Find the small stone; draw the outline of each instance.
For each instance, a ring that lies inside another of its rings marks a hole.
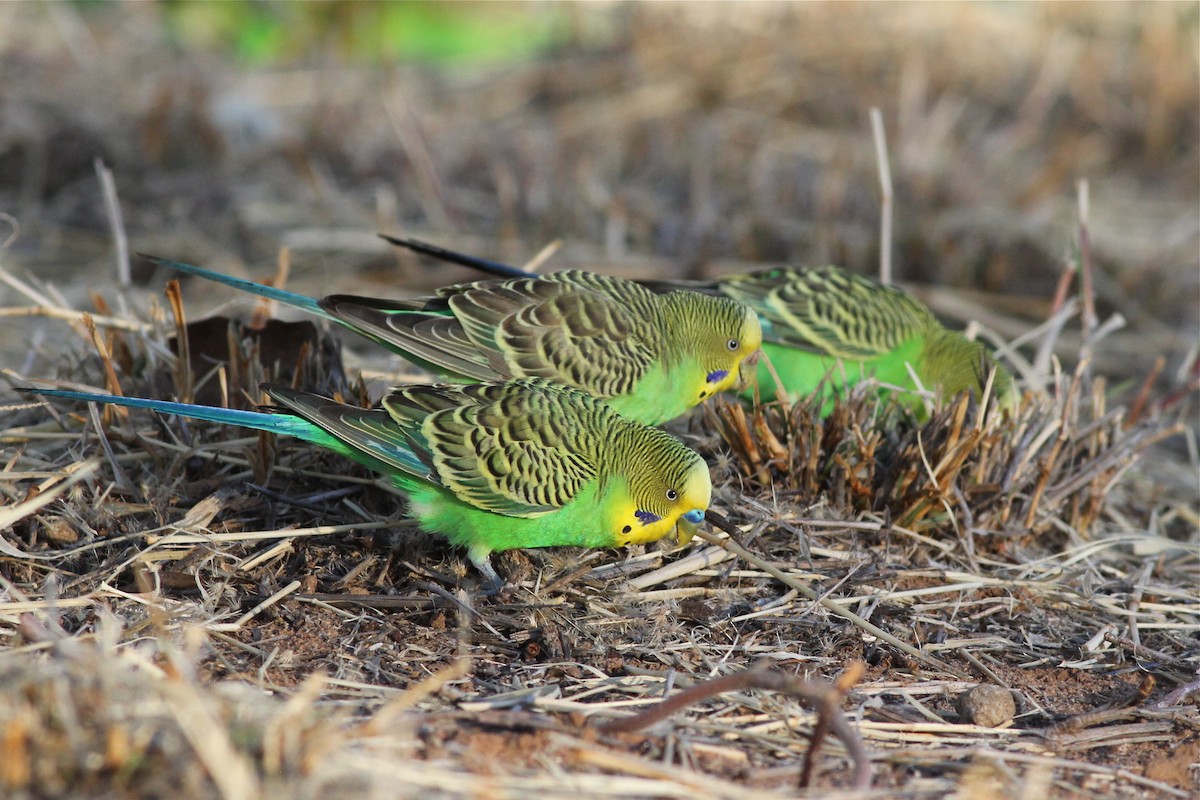
[[[693,597],[689,597],[682,600],[679,605],[679,617],[688,621],[703,624],[709,622],[713,615],[713,611],[711,607],[700,599]]]
[[[1002,687],[988,684],[980,684],[960,694],[957,701],[957,706],[961,721],[988,727],[996,727],[1011,721],[1016,714],[1016,705],[1011,693]]]
[[[42,529],[46,537],[57,544],[72,544],[78,541],[80,537],[77,531],[65,520],[59,517],[55,517]]]

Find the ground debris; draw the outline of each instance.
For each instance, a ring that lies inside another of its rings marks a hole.
[[[873,270],[878,258],[877,165],[864,122],[869,105],[882,106],[896,178],[896,270],[941,317],[978,321],[987,341],[1022,339],[1005,357],[1029,392],[1008,418],[959,397],[917,420],[864,386],[833,407],[718,404],[677,426],[713,463],[717,508],[735,532],[685,551],[516,551],[496,560],[513,589],[484,599],[464,555],[416,531],[382,480],[325,452],[232,429],[139,413],[96,413],[5,396],[0,481],[0,793],[7,797],[347,797],[698,798],[791,797],[821,718],[790,696],[746,688],[707,698],[638,734],[602,735],[596,727],[754,668],[827,685],[857,660],[867,669],[839,706],[866,747],[876,790],[890,797],[1191,798],[1200,788],[1198,501],[1195,480],[1197,226],[1195,13],[1185,4],[963,5],[944,15],[913,5],[621,5],[604,26],[573,9],[579,47],[496,69],[292,64],[256,70],[236,58],[192,53],[164,29],[159,5],[9,4],[0,9],[6,77],[0,90],[1,351],[9,383],[49,377],[136,394],[254,407],[259,380],[283,380],[367,406],[407,366],[357,341],[341,352],[319,322],[279,323],[265,304],[214,307],[230,295],[187,279],[162,296],[165,275],[134,259],[131,286],[117,287],[105,207],[96,194],[97,154],[111,167],[132,247],[260,280],[278,255],[275,285],[318,296],[333,291],[390,297],[476,276],[400,254],[375,237],[380,228],[519,263],[552,238],[565,242],[551,264],[657,277],[706,277],[782,261]],[[1068,312],[1078,233],[1074,180],[1090,175],[1091,312],[1125,329],[1088,342]],[[1016,701],[1012,723],[989,729],[960,718],[954,698],[984,682]],[[852,786],[852,758],[826,736],[806,796],[831,796]],[[830,603],[926,658],[871,633]]]

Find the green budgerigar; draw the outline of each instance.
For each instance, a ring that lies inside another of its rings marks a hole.
[[[409,385],[393,388],[378,408],[364,409],[286,387],[262,387],[279,406],[265,413],[65,390],[22,389],[36,395],[133,407],[289,435],[333,451],[384,474],[409,497],[411,511],[424,530],[446,536],[452,543],[465,547],[473,563],[497,586],[501,584],[487,557],[492,551],[552,546],[613,547],[654,541],[675,532],[681,545],[693,536],[710,503],[711,485],[708,469],[702,458],[668,433],[623,417],[588,394],[541,379],[519,379],[498,383]]]
[[[742,301],[756,311],[764,329],[764,359],[758,370],[758,390],[763,400],[775,399],[781,391],[790,400],[812,394],[823,382],[833,390],[871,377],[883,384],[913,391],[919,387],[950,397],[968,389],[981,396],[992,370],[992,395],[1002,407],[1011,407],[1017,399],[1011,373],[995,363],[984,345],[942,325],[927,307],[903,290],[828,265],[820,268],[777,268],[726,277],[707,285],[724,295]]]
[[[333,294],[320,300],[221,274],[189,264],[148,256],[154,262],[287,304],[328,318],[451,380],[494,381],[523,377],[545,377],[605,400],[619,413],[646,424],[658,424],[676,417],[719,392],[747,384],[763,338],[757,314],[737,300],[687,291],[653,292],[635,282],[610,279],[598,286],[584,273],[568,272],[449,286],[431,297],[391,300]]]
[[[993,360],[985,346],[943,326],[927,307],[903,290],[832,266],[812,268],[774,268],[723,277],[713,281],[647,281],[642,284],[653,291],[675,291],[682,288],[723,296],[742,302],[757,313],[763,332],[763,357],[757,370],[757,386],[744,390],[767,401],[782,396],[792,400],[810,395],[822,386],[830,393],[868,378],[902,390],[899,398],[911,406],[920,404],[915,390],[921,388],[952,396],[969,389],[980,397],[992,371],[992,395],[1001,407],[1010,408],[1018,401],[1012,374]],[[425,254],[500,276],[531,275],[506,264],[466,255],[415,240],[383,236],[388,241]],[[587,277],[588,285],[601,285],[605,278]],[[569,273],[590,276],[595,273]]]

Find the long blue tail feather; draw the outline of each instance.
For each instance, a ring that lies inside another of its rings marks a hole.
[[[318,300],[307,296],[227,275],[197,266],[161,257],[138,253],[151,262],[186,274],[193,275],[258,296],[277,301],[319,316],[336,321],[334,317],[321,307]]]
[[[505,278],[538,278],[538,275],[504,263],[467,255],[414,239],[394,237],[386,234],[377,234],[382,238],[392,244],[447,262],[469,267],[494,276]]]
[[[291,436],[341,452],[346,449],[344,444],[315,424],[295,415],[249,411],[142,398],[122,397],[109,394],[64,390],[29,388],[17,388],[19,392],[41,396],[108,404],[149,410]]]
[[[343,436],[304,417],[283,409],[277,412],[258,412],[166,401],[69,390],[18,388],[19,392],[41,396],[108,404],[148,410],[291,436],[327,449],[392,478],[397,485],[404,489],[410,479],[400,473],[406,473],[423,481],[430,481],[429,469],[413,451],[400,431],[378,426],[377,417],[387,415],[382,411],[356,410],[377,425],[373,431],[361,426],[357,430],[342,425]],[[281,394],[272,396],[285,401],[291,408],[300,408],[296,398],[304,399],[304,394],[282,390]],[[319,404],[310,404],[315,413],[319,413]],[[331,418],[320,417],[328,424]]]

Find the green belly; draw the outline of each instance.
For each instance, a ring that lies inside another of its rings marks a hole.
[[[899,400],[906,405],[915,406],[921,404],[918,396],[909,393],[917,389],[907,366],[911,364],[917,375],[921,376],[920,359],[922,340],[918,337],[879,357],[863,360],[841,359],[771,342],[763,342],[764,358],[760,360],[757,371],[758,395],[763,401],[778,399],[780,387],[786,400],[793,401],[811,396],[820,387],[828,401],[822,410],[829,411],[834,396],[843,393],[846,387],[871,379],[881,383],[907,390]],[[742,395],[752,399],[755,389],[752,385]]]
[[[616,544],[612,532],[604,528],[606,516],[596,483],[587,487],[565,507],[540,516],[527,518],[506,516],[482,510],[460,500],[445,489],[402,477],[395,482],[409,495],[412,509],[424,530],[443,535],[453,543],[467,548],[474,554],[485,555],[492,551],[565,545],[588,547],[610,547]]]

